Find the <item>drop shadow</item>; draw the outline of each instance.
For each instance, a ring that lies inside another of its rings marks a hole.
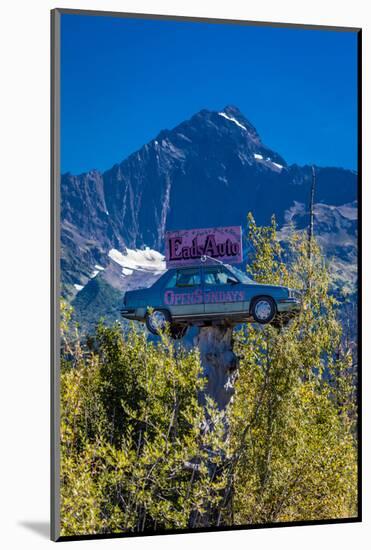
[[[43,538],[45,538],[49,539],[50,537],[50,523],[45,521],[22,521],[18,522],[18,524],[23,527],[32,531],[37,534]]]

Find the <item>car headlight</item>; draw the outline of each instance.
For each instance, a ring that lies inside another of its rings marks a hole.
[[[301,299],[301,292],[295,289],[289,289],[289,298],[291,298],[299,300]]]

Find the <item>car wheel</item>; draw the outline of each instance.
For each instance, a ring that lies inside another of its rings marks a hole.
[[[158,335],[165,330],[166,323],[171,321],[170,314],[167,310],[155,310],[152,312],[147,314],[145,319],[147,328],[153,335]]]
[[[184,336],[187,329],[187,325],[183,325],[172,323],[170,327],[170,333],[172,338],[175,339],[180,339]]]
[[[271,297],[267,296],[263,296],[255,299],[252,304],[251,311],[254,321],[260,324],[266,324],[271,322],[274,318],[276,314],[276,305],[274,301]]]

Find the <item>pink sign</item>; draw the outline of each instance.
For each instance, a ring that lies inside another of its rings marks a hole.
[[[166,232],[165,237],[165,248],[166,264],[168,268],[179,266],[198,265],[202,262],[212,263],[212,259],[227,263],[242,263],[242,231],[240,226],[229,227],[197,229]]]

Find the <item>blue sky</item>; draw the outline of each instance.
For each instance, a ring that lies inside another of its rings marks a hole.
[[[63,14],[61,52],[61,154],[62,172],[82,173],[94,168],[104,170],[121,161],[166,128],[170,129],[202,109],[219,110],[229,104],[236,105],[257,129],[264,143],[283,156],[288,163],[336,166],[357,169],[357,37],[355,32],[328,31],[229,25],[193,22],[133,19]]]

